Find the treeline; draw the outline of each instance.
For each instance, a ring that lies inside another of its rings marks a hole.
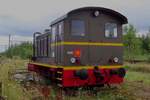
[[[150,32],[147,33],[141,36],[137,36],[136,32],[137,34],[137,32],[134,26],[132,25],[127,25],[129,26],[125,26],[124,31],[125,33],[123,37],[124,43],[124,56],[125,60],[131,60],[129,61],[136,60],[141,60],[148,61],[146,60],[150,61]]]
[[[32,56],[33,51],[32,48],[32,43],[26,42],[23,43],[15,45],[12,46],[5,51],[6,52],[1,53],[2,56],[5,56],[9,58],[18,57],[23,58],[21,59],[26,59]]]
[[[137,36],[137,32],[134,26],[132,25],[127,25],[126,27],[125,25],[123,38],[124,42],[123,40],[124,46],[124,59],[127,60],[145,60],[143,61],[147,60],[150,61],[150,32],[145,35],[141,36]],[[32,44],[27,42],[25,43],[24,43],[17,45],[11,47],[3,53],[0,55],[2,55],[12,58],[14,56],[18,56],[23,59],[26,59],[32,56],[33,51],[32,50]]]

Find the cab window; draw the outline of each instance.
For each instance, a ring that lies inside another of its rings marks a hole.
[[[110,38],[117,38],[118,33],[117,32],[117,24],[115,23],[106,23],[105,26],[105,37]]]
[[[82,20],[72,20],[71,23],[71,32],[72,36],[85,36],[85,22]]]

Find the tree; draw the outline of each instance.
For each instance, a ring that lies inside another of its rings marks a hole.
[[[32,57],[32,51],[33,53],[32,48],[32,44],[27,42],[23,42],[25,43],[22,43],[18,45],[11,46],[8,50],[3,53],[3,55],[8,57],[11,58],[14,56],[18,56],[23,59],[26,59],[30,57],[31,55]]]
[[[142,43],[143,53],[147,53],[150,54],[150,29],[148,34],[147,32],[147,35],[142,37]]]
[[[141,42],[139,38],[137,37],[136,36],[136,30],[134,26],[133,25],[129,25],[124,28],[126,34],[125,34],[123,38],[124,42],[126,59],[130,60],[132,60],[130,61],[135,60],[137,54],[138,55],[139,55],[141,51],[140,46],[141,46]]]

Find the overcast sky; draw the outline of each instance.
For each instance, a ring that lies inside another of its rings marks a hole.
[[[150,0],[0,0],[0,44],[7,44],[8,38],[7,38],[9,33],[10,34],[20,37],[22,36],[26,39],[32,39],[31,37],[33,33],[33,32],[38,31],[42,32],[46,27],[47,29],[51,21],[64,14],[73,9],[79,8],[80,7],[91,6],[95,6],[109,8],[117,11],[121,13],[126,16],[129,20],[129,23],[135,25],[138,30],[138,31],[142,32],[147,31],[149,26],[150,26]]]

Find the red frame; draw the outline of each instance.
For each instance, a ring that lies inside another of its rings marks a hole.
[[[78,87],[87,86],[91,86],[100,85],[97,83],[96,82],[96,78],[93,73],[93,69],[87,69],[88,73],[88,77],[89,76],[86,80],[82,80],[79,78],[75,76],[74,77],[74,72],[77,70],[73,69],[65,69],[65,71],[62,67],[62,71],[63,71],[61,75],[62,76],[62,80],[60,81],[62,81],[61,85],[64,87]],[[103,82],[102,80],[100,84],[119,84],[123,82],[124,78],[122,77],[117,76],[119,75],[111,75],[110,77],[110,73],[109,75],[111,69],[107,69],[103,68],[104,69],[100,69],[101,72],[104,77],[104,78]],[[41,66],[34,64],[30,64],[29,62],[28,66],[28,70],[31,71],[33,71],[38,73],[43,72],[39,70],[42,70],[40,69],[44,67],[45,68],[53,74],[57,74],[58,69],[56,68],[52,68]],[[55,81],[56,83],[55,79],[57,78],[50,78],[53,79],[50,81]],[[53,76],[55,77],[55,75],[51,75]],[[112,68],[115,69],[117,68]]]
[[[89,75],[88,79],[84,80],[82,80],[79,78],[74,76],[74,71],[76,70],[64,70],[63,79],[63,86],[66,87],[72,87],[77,86],[75,87],[86,86],[91,86],[98,85],[96,82],[96,78],[93,73],[93,69],[88,69],[88,75]],[[119,84],[123,82],[123,78],[122,78],[117,75],[109,76],[109,73],[110,69],[100,69],[102,73],[104,76],[104,80],[102,81],[103,82],[98,84]],[[108,75],[104,75],[105,71]]]

